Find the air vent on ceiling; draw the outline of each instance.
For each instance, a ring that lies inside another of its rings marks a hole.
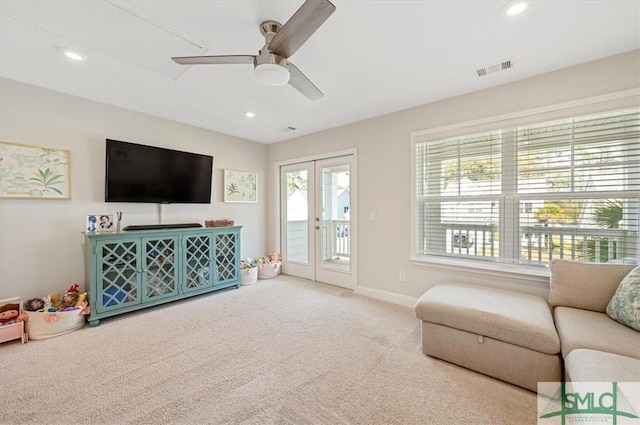
[[[476,72],[479,78],[480,77],[493,73],[506,70],[512,68],[514,64],[513,60],[509,59],[498,63],[489,65],[476,69]]]
[[[283,128],[278,131],[280,131],[285,133],[293,131],[297,130],[295,129],[297,128],[290,126]]]

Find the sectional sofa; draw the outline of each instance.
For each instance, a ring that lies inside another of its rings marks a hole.
[[[541,297],[476,285],[452,284],[434,286],[419,299],[415,307],[416,317],[422,321],[422,348],[424,353],[494,377],[537,392],[537,382],[556,382],[562,380],[603,382],[640,381],[640,331],[611,318],[607,313],[607,307],[625,279],[627,289],[631,278],[635,279],[630,285],[640,293],[640,266],[625,264],[598,264],[556,260],[551,263],[550,291],[548,301]],[[635,313],[636,324],[640,324],[640,298],[638,296]]]

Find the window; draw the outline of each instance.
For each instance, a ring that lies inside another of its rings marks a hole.
[[[523,202],[525,203],[521,204],[520,211],[522,213],[532,213],[533,209],[533,203],[531,202]]]
[[[640,110],[634,108],[523,125],[516,125],[484,132],[432,140],[423,138],[415,141],[415,214],[416,256],[439,256],[500,263],[537,266],[544,265],[557,258],[593,262],[638,262],[640,243],[638,239],[640,190]]]

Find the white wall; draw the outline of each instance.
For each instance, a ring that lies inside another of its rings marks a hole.
[[[358,167],[358,292],[409,305],[430,287],[439,282],[483,283],[547,296],[548,278],[479,273],[477,271],[417,265],[409,262],[412,247],[410,218],[411,192],[411,132],[471,121],[565,102],[640,87],[640,50],[628,53],[469,94],[421,106],[396,113],[275,144],[269,146],[269,179],[273,181],[274,166],[278,162],[352,148],[357,149]],[[269,192],[268,223],[274,223],[276,212],[273,192]],[[275,225],[270,227],[269,244],[276,246]],[[399,270],[406,270],[406,282],[399,282]],[[376,211],[376,221],[369,220],[369,211]]]
[[[104,203],[105,139],[108,138],[211,155],[214,159],[212,204],[162,205],[163,223],[202,222],[208,218],[234,218],[237,225],[242,225],[242,256],[264,255],[267,251],[265,246],[266,188],[267,146],[206,130],[8,80],[2,79],[0,83],[0,141],[71,148],[72,200],[28,200],[0,199],[0,299],[16,296],[27,298],[43,296],[50,292],[62,292],[75,282],[84,288],[84,240],[82,232],[87,214],[124,212],[122,224],[155,224],[159,221],[158,204]],[[223,172],[225,168],[258,172],[259,204],[224,204],[223,199]]]
[[[513,279],[510,275],[498,275],[414,265],[409,262],[412,247],[409,209],[411,202],[411,155],[410,132],[417,131],[629,89],[640,87],[640,51],[628,53],[454,98],[268,146],[7,80],[0,79],[0,137],[1,141],[70,148],[72,152],[72,199],[68,201],[50,201],[0,199],[0,299],[15,296],[27,298],[63,291],[73,283],[84,285],[83,226],[87,214],[124,212],[123,225],[157,223],[157,205],[104,203],[104,139],[110,138],[214,155],[214,185],[212,205],[168,205],[163,207],[163,222],[202,222],[205,218],[230,217],[243,226],[243,257],[273,251],[277,245],[275,233],[274,166],[276,162],[352,148],[356,148],[358,157],[358,248],[358,292],[409,304],[433,284],[447,281],[482,283],[545,295],[548,279],[534,278]],[[225,168],[258,171],[260,204],[226,204],[222,202],[222,172]],[[406,270],[407,282],[398,281],[399,270]],[[370,210],[376,210],[376,221],[368,220]]]

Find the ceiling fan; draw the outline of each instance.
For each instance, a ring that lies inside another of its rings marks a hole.
[[[171,58],[177,63],[183,65],[214,64],[248,64],[253,63],[256,78],[267,85],[283,85],[287,83],[311,100],[317,100],[325,95],[295,66],[288,60],[327,19],[335,11],[335,7],[329,0],[306,0],[302,5],[284,25],[272,20],[260,23],[260,30],[265,38],[265,44],[258,55],[228,55],[175,57]]]

